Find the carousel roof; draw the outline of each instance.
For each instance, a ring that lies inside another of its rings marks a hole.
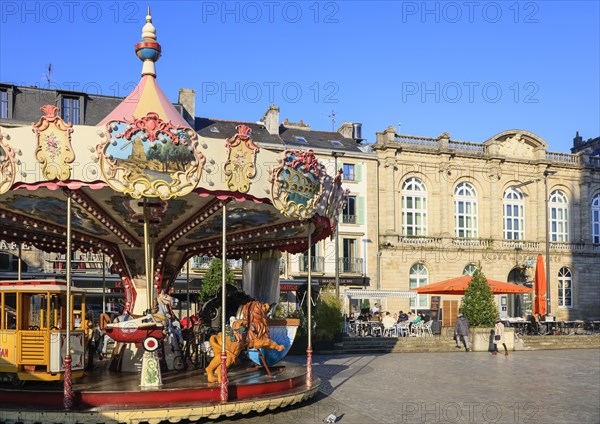
[[[111,257],[123,278],[130,278],[143,272],[144,213],[150,224],[156,278],[173,279],[182,265],[193,255],[221,256],[222,209],[225,205],[227,225],[227,257],[242,258],[267,250],[298,252],[306,250],[309,231],[315,242],[330,235],[347,194],[342,188],[340,174],[330,177],[311,150],[294,149],[287,146],[274,150],[253,140],[253,131],[263,131],[252,124],[219,124],[220,133],[195,132],[167,99],[156,81],[155,63],[161,52],[149,12],[140,42],[136,44],[136,53],[143,62],[141,81],[133,92],[96,126],[73,125],[60,119],[56,105],[45,105],[40,120],[30,127],[0,128],[0,238],[9,241],[29,243],[45,251],[66,252],[66,195],[73,198],[73,248],[83,251],[105,252]]]

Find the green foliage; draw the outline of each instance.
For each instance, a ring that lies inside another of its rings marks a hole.
[[[328,286],[326,289],[322,291],[316,306],[315,323],[316,323],[315,336],[316,340],[333,340],[335,334],[341,332],[343,325],[342,304],[342,300],[335,294],[335,290]]]
[[[459,310],[469,321],[471,327],[493,327],[498,316],[498,311],[496,303],[494,301],[493,294],[485,276],[478,268],[473,275],[466,290]]]
[[[366,308],[370,309],[370,303],[369,299],[364,299],[362,302],[360,309],[364,309]],[[360,312],[360,311],[361,310],[357,311]]]
[[[205,302],[216,295],[222,285],[222,260],[217,258],[213,258],[210,263],[210,265],[203,279],[199,295],[201,302]],[[226,267],[226,273],[225,275],[226,283],[235,287],[233,273],[227,264]]]

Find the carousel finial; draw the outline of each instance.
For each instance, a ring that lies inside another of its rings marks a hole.
[[[142,29],[142,39],[135,47],[137,56],[143,61],[142,76],[147,75],[156,76],[155,66],[154,63],[159,59],[161,52],[161,46],[157,43],[156,30],[152,22],[152,18],[150,12],[150,6],[148,6],[148,10],[146,18],[146,23]]]

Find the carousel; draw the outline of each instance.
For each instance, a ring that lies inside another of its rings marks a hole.
[[[269,312],[279,295],[279,265],[281,252],[307,252],[315,242],[331,235],[338,215],[347,195],[341,184],[341,171],[330,177],[311,150],[271,150],[254,141],[249,127],[242,124],[224,139],[204,138],[197,134],[166,97],[157,83],[155,64],[161,53],[149,9],[141,40],[134,47],[143,64],[141,80],[131,94],[95,127],[75,125],[62,120],[56,105],[43,106],[39,120],[28,127],[0,128],[0,240],[33,246],[43,251],[66,254],[66,282],[0,282],[8,290],[19,284],[14,307],[9,305],[13,292],[2,293],[3,314],[0,331],[14,331],[15,339],[1,338],[0,370],[33,380],[46,373],[61,381],[51,383],[36,381],[21,385],[4,384],[0,387],[3,422],[162,422],[213,418],[287,406],[313,397],[320,384],[312,375],[311,305],[308,301],[308,338],[305,367],[284,362],[298,323],[269,321]],[[206,319],[215,330],[209,340],[214,356],[204,369],[179,371],[169,292],[182,268],[193,256],[209,256],[223,259],[243,259],[243,293],[230,295],[223,276],[221,295],[212,302],[216,312]],[[125,314],[103,326],[103,331],[117,342],[108,368],[81,373],[82,359],[86,354],[77,317],[83,307],[71,282],[71,258],[74,251],[102,253],[110,257],[126,294]],[[48,293],[34,303],[36,284],[64,291],[64,295]],[[27,324],[34,304],[49,311],[36,317],[37,325]],[[254,366],[232,366],[243,356],[253,360]],[[53,338],[52,344],[26,344],[26,340]],[[9,312],[16,317],[15,327],[8,328]],[[55,348],[52,368],[45,362]]]

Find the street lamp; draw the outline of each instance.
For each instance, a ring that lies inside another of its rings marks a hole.
[[[545,229],[546,251],[546,290],[547,314],[550,314],[551,310],[550,291],[550,239],[549,210],[548,182],[548,176],[553,175],[557,173],[557,171],[553,171],[546,169],[543,174],[544,175],[545,195],[545,219],[546,225]]]
[[[335,231],[335,240],[334,238],[335,246],[335,286],[336,296],[339,297],[339,239],[338,235],[339,229],[339,215],[336,220]],[[338,157],[344,156],[345,154],[344,152],[340,152],[332,151],[332,155],[334,158],[334,163],[336,178],[338,171],[338,163],[337,161]]]

